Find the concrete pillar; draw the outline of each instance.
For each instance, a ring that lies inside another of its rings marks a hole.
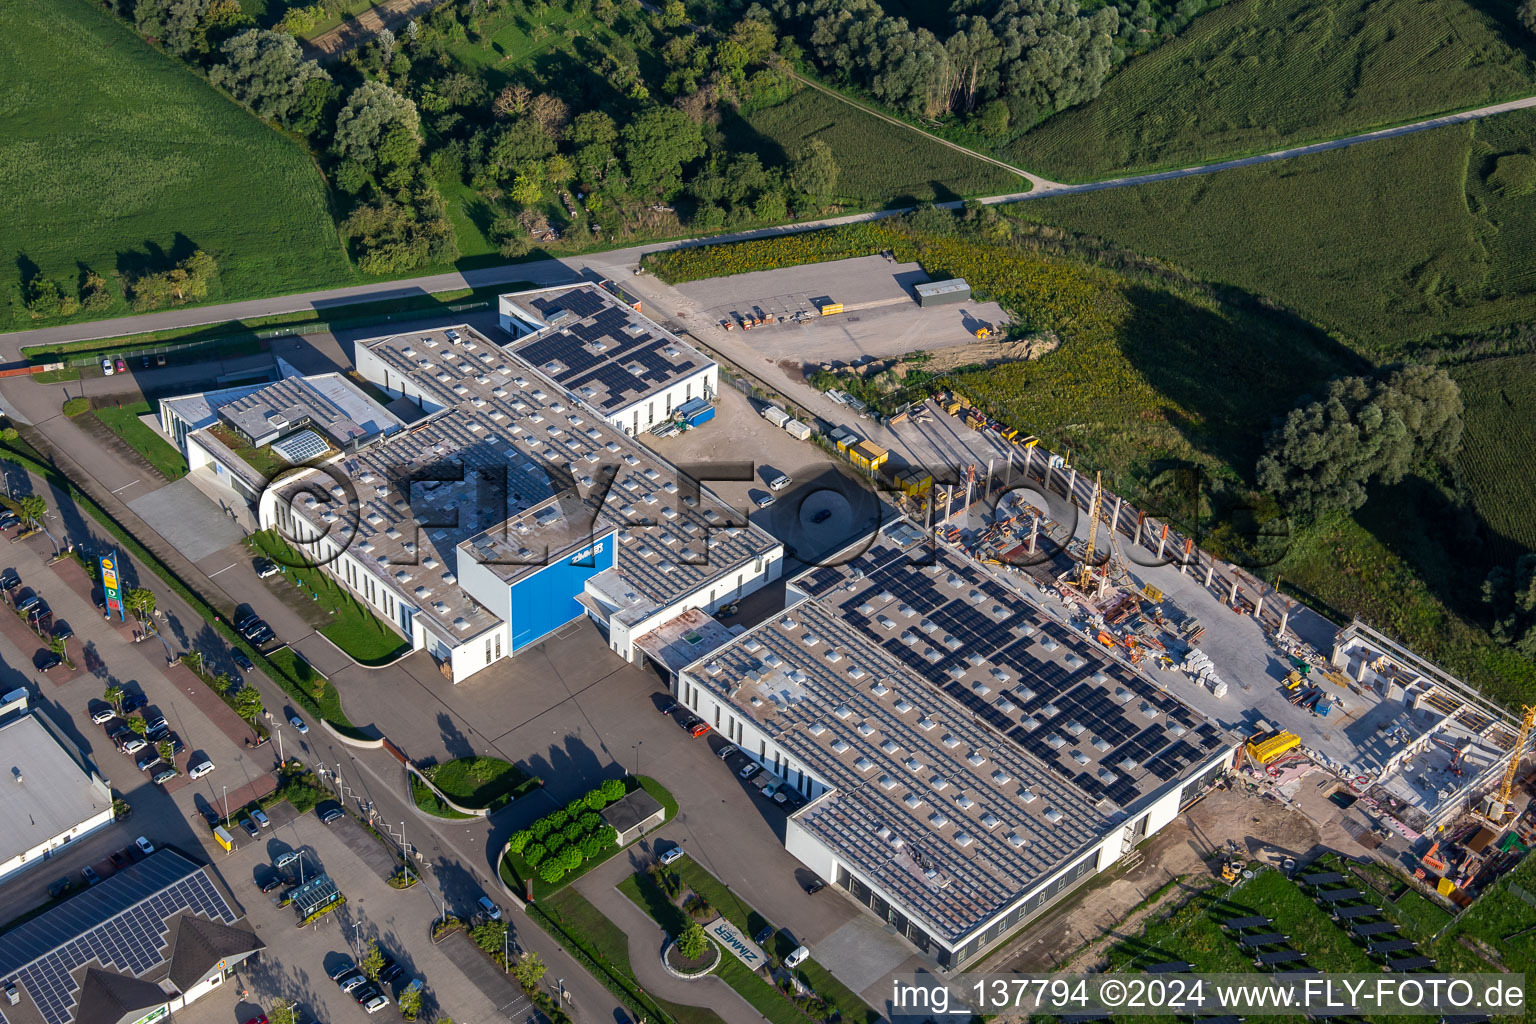
[[[1112,533],[1118,531],[1118,527],[1122,502],[1122,498],[1117,495],[1115,499],[1114,509],[1110,519],[1110,524]]]
[[[990,494],[991,484],[995,462],[995,457],[989,459],[983,488],[981,493],[981,497],[985,502]]]
[[[1136,545],[1140,544],[1142,531],[1145,519],[1145,512],[1138,512],[1137,517],[1136,527],[1132,543]]]
[[[1184,547],[1184,552],[1179,564],[1179,572],[1181,576],[1185,575],[1190,563],[1190,555],[1193,547],[1193,543],[1192,539],[1186,539]]]
[[[1288,601],[1283,607],[1277,633],[1282,634],[1286,631],[1290,609]]]
[[[1043,489],[1048,492],[1050,488],[1054,475],[1055,467],[1051,464],[1049,459],[1047,459],[1047,465],[1045,474],[1043,480]]]
[[[1010,444],[1007,454],[1007,459],[1005,471],[1005,477],[1004,488],[1011,486],[1012,468],[1015,448]]]
[[[1025,459],[1023,469],[1023,475],[1027,478],[1030,474],[1034,452],[1035,449],[1033,447],[1025,449]]]
[[[1159,560],[1163,557],[1167,538],[1168,526],[1164,524],[1160,533],[1156,556]]]
[[[1068,466],[1070,474],[1066,492],[1069,502],[1075,503],[1075,485],[1077,477],[1077,472],[1075,468]]]
[[[1208,589],[1211,585],[1215,567],[1213,559],[1208,565],[1204,583],[1204,584]]]
[[[1254,616],[1256,620],[1260,619],[1262,612],[1265,598],[1262,593],[1256,598]]]
[[[1036,544],[1039,522],[1039,516],[1032,516],[1032,523],[1028,545],[1029,551],[1032,555],[1036,550]]]
[[[1235,573],[1232,582],[1228,602],[1230,604],[1235,604],[1238,593],[1238,583]]]

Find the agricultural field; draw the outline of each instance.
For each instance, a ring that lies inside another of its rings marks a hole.
[[[821,139],[833,148],[841,168],[836,191],[841,201],[855,208],[879,208],[1027,190],[1027,182],[1000,168],[975,159],[911,131],[903,130],[815,89],[802,88],[781,103],[738,116],[728,114],[722,126],[731,152],[755,152],[767,166],[782,166],[811,139]]]
[[[1527,354],[1483,360],[1453,368],[1453,375],[1461,387],[1465,411],[1464,438],[1457,465],[1479,513],[1493,533],[1509,543],[1505,552],[1512,560],[1515,550],[1536,551],[1536,518],[1531,503],[1536,491],[1536,467],[1529,454],[1536,451],[1536,355]]]
[[[1131,171],[1191,165],[1345,135],[1536,92],[1536,68],[1518,41],[1523,34],[1509,10],[1471,0],[1236,0],[1197,18],[1182,34],[1113,73],[1097,99],[1054,116],[1005,146],[1000,154],[1020,166],[1060,180],[1088,180]]]
[[[80,0],[17,0],[6,7],[6,30],[0,34],[0,87],[5,129],[0,134],[0,245],[13,263],[0,290],[11,306],[13,328],[37,324],[21,304],[20,281],[39,272],[73,298],[88,270],[104,278],[112,303],[83,317],[126,313],[123,275],[157,271],[201,248],[215,257],[219,269],[207,301],[226,301],[344,284],[356,280],[332,221],[325,183],[306,152],[226,99],[173,59],[153,49],[99,7]]]
[[[1009,207],[1005,213],[1093,236],[1172,262],[1199,278],[1229,284],[1275,301],[1309,319],[1373,358],[1400,357],[1439,335],[1470,334],[1536,318],[1536,274],[1529,254],[1536,239],[1536,211],[1527,193],[1533,181],[1526,161],[1536,143],[1536,114],[1520,110],[1471,125],[1453,126],[1275,163],[1129,188],[1026,202]]]

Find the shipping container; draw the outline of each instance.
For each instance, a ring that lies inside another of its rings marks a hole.
[[[227,852],[233,850],[234,846],[234,841],[231,835],[227,832],[223,826],[215,826],[213,833],[215,840],[221,848]]]
[[[790,418],[788,413],[776,406],[770,405],[763,409],[761,415],[772,424],[782,427]]]
[[[918,304],[924,307],[943,304],[950,304],[968,301],[972,298],[970,286],[962,279],[950,279],[941,281],[918,284],[915,289]]]
[[[847,448],[847,453],[851,461],[860,468],[873,472],[889,459],[889,451],[867,440],[861,440]]]
[[[693,412],[687,415],[685,421],[689,427],[696,427],[714,418],[716,414],[716,410],[713,405],[709,405],[701,409]]]
[[[798,440],[808,440],[812,434],[812,430],[810,426],[798,420],[791,419],[783,424],[783,429]]]
[[[820,315],[825,316],[843,312],[843,304],[839,303],[829,303],[820,306],[819,311]]]

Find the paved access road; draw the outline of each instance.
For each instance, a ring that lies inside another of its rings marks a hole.
[[[765,237],[879,219],[908,212],[909,206],[721,235],[650,243],[561,260],[551,259],[295,294],[37,329],[0,335],[0,360],[17,360],[23,346],[59,343],[258,317],[311,309],[330,309],[356,302],[524,281],[545,285],[570,281],[582,267],[608,268],[636,264],[645,253],[665,249]],[[1282,160],[1471,121],[1536,106],[1536,95],[1396,126],[1230,160],[1077,184],[1062,184],[1040,178],[1041,188],[980,198],[980,203],[1001,204],[1134,186]],[[954,210],[964,204],[956,201],[936,205]]]

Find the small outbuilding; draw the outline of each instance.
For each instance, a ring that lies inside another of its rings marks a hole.
[[[601,814],[605,821],[616,830],[618,846],[625,846],[639,838],[641,834],[662,824],[665,819],[665,810],[659,802],[643,789],[636,789],[603,809]]]
[[[971,300],[971,288],[964,279],[949,279],[941,281],[923,283],[914,286],[918,304],[923,307],[964,302]]]

